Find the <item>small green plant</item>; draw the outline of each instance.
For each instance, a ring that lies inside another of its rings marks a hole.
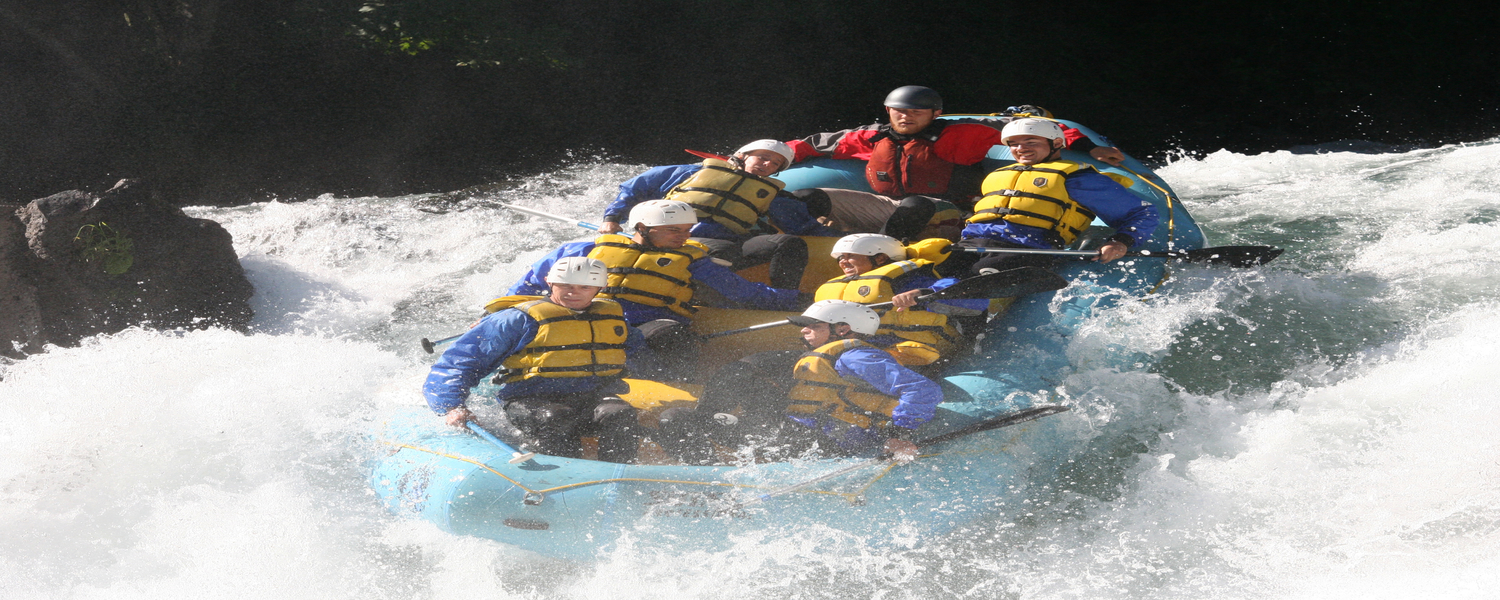
[[[79,246],[79,256],[85,263],[98,265],[109,275],[119,275],[128,271],[133,264],[133,241],[121,232],[102,221],[96,224],[88,224],[80,228],[74,239],[74,243]]]

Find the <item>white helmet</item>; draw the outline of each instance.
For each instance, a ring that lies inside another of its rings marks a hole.
[[[841,237],[831,249],[831,256],[836,259],[842,254],[846,253],[873,257],[878,254],[883,254],[893,261],[905,260],[906,256],[905,247],[895,238],[881,234],[867,233],[858,233]]]
[[[879,330],[880,317],[874,310],[863,304],[845,300],[829,299],[816,302],[810,306],[799,316],[788,317],[787,320],[795,324],[805,326],[817,323],[826,323],[831,324],[844,323],[850,326],[851,330],[859,334],[873,335]]]
[[[1010,137],[1025,135],[1039,136],[1050,140],[1063,139],[1062,127],[1053,121],[1031,118],[1019,118],[1011,121],[1002,128],[1002,142],[1008,142]]]
[[[636,204],[629,212],[627,225],[633,229],[641,225],[648,227],[683,224],[695,224],[699,221],[695,210],[687,203],[675,200],[652,200]]]
[[[607,276],[608,272],[606,264],[598,259],[587,257],[566,257],[556,261],[545,277],[545,281],[549,284],[567,284],[603,287],[607,286]]]
[[[778,172],[791,166],[794,159],[794,154],[788,145],[779,141],[772,139],[761,139],[747,144],[736,150],[735,155],[742,155],[748,152],[756,150],[767,150],[775,153],[784,158],[784,164]]]

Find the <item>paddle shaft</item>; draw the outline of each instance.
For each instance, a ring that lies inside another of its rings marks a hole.
[[[435,346],[443,344],[452,341],[462,336],[462,334],[459,334],[434,341],[431,341],[426,338],[421,338],[421,344],[424,350],[429,354],[435,353]]]
[[[1023,410],[1016,413],[979,422],[954,431],[918,440],[913,443],[920,448],[982,432],[1025,422],[1069,410],[1071,408],[1061,405],[1046,405]],[[882,455],[821,476],[768,492],[743,502],[741,506],[762,502],[770,498],[801,490],[863,468],[892,460],[889,456]]]
[[[559,221],[571,224],[586,229],[597,231],[601,228],[599,225],[587,222],[577,220],[564,216],[515,205],[511,204],[496,202],[495,205],[504,208],[531,215]]]
[[[516,449],[512,447],[485,429],[473,420],[465,422],[468,429],[480,437],[488,441],[494,445],[512,455],[517,454]]]
[[[1226,246],[1188,250],[1177,250],[1155,251],[1147,250],[1126,252],[1125,257],[1160,258],[1197,262],[1220,263],[1243,267],[1263,264],[1272,260],[1282,253],[1281,249],[1269,246]],[[1096,251],[1034,249],[1028,248],[962,248],[963,251],[981,253],[1024,254],[1061,256],[1083,258],[1097,258],[1100,254]]]
[[[789,320],[780,320],[782,321],[771,322],[754,325],[739,329],[712,333],[705,335],[703,339],[708,339],[771,328],[794,324]],[[870,309],[888,308],[894,306],[893,301],[867,305]],[[935,292],[935,293],[920,296],[915,300],[922,301],[942,296]]]
[[[515,205],[501,202],[494,202],[493,205],[499,207],[531,215],[568,223],[578,227],[598,232],[600,225],[576,220],[564,216]],[[435,353],[435,347],[456,339],[463,334],[459,334],[434,341],[425,338],[421,338],[421,344],[424,350],[430,354]]]
[[[1067,281],[1047,270],[1034,267],[1023,267],[997,273],[964,279],[947,288],[928,294],[919,296],[916,300],[921,301],[944,299],[984,299],[1041,292],[1059,289],[1067,285]],[[788,319],[709,334],[703,337],[709,339],[793,324]],[[893,307],[893,301],[866,305],[873,309]],[[1019,288],[1007,289],[1005,293],[997,293],[997,288]]]

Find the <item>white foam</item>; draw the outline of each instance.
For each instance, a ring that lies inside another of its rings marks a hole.
[[[1340,598],[1481,597],[1500,586],[1500,451],[1493,365],[1500,356],[1500,267],[1499,142],[1391,154],[1216,154],[1177,161],[1161,171],[1217,243],[1280,244],[1289,252],[1266,268],[1240,272],[1182,266],[1161,297],[1126,303],[1087,322],[1066,349],[1078,368],[1057,390],[1078,408],[1063,429],[1076,440],[1076,459],[1019,514],[1000,514],[955,537],[923,546],[876,549],[832,530],[750,533],[725,552],[678,554],[628,542],[591,565],[572,565],[388,516],[365,484],[366,460],[381,451],[366,438],[386,411],[415,403],[430,360],[411,340],[453,333],[542,253],[589,232],[485,205],[508,200],[590,222],[637,166],[594,162],[567,167],[469,197],[440,215],[416,210],[419,198],[318,199],[191,211],[228,227],[256,290],[256,336],[211,330],[180,335],[132,330],[0,367],[0,598],[715,597]],[[1157,372],[1151,362],[1178,359],[1177,372]],[[1191,387],[1172,379],[1212,371]]]

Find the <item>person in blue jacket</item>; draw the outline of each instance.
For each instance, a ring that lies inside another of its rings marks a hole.
[[[1157,208],[1090,166],[1060,158],[1064,145],[1062,128],[1054,121],[1026,117],[1011,121],[1001,130],[1002,141],[1009,147],[1016,162],[989,173],[981,185],[982,196],[965,226],[958,246],[970,248],[1016,248],[1061,249],[1074,242],[1096,217],[1116,231],[1098,250],[1097,262],[1109,262],[1124,256],[1129,248],[1149,240],[1158,225]],[[939,267],[939,272],[951,276],[986,272],[1030,265],[1043,266],[1053,263],[1050,257],[1020,254],[957,252]]]
[[[880,317],[866,305],[844,300],[822,300],[789,320],[804,327],[799,331],[808,353],[764,353],[727,366],[710,381],[696,407],[670,409],[661,415],[661,444],[686,462],[697,464],[713,462],[712,440],[736,446],[755,433],[769,434],[765,446],[796,455],[815,447],[824,454],[853,455],[877,450],[905,461],[915,457],[918,448],[911,440],[916,430],[933,418],[944,395],[936,382],[899,364],[889,353],[863,341],[880,327]]]
[[[836,236],[838,231],[820,223],[816,217],[827,215],[828,205],[810,205],[782,191],[784,183],[771,177],[790,165],[792,153],[787,144],[767,138],[747,144],[725,159],[709,157],[701,163],[653,168],[622,183],[618,195],[604,210],[600,233],[619,233],[622,229],[621,222],[637,204],[648,200],[667,199],[684,201],[694,207],[698,220],[691,230],[691,239],[707,246],[711,256],[729,261],[732,269],[737,270],[769,262],[771,286],[782,288],[797,288],[808,259],[807,245],[798,235]]]
[[[670,320],[685,324],[690,323],[694,310],[694,283],[700,283],[713,290],[737,308],[792,311],[801,309],[806,303],[796,288],[780,289],[749,281],[708,258],[708,249],[702,244],[689,239],[691,229],[699,223],[692,207],[680,201],[656,200],[635,205],[627,222],[634,230],[631,236],[605,234],[591,241],[567,243],[537,261],[506,292],[512,295],[536,294],[546,290],[542,276],[558,259],[576,256],[590,256],[604,261],[610,270],[609,282],[602,294],[621,303],[628,323],[638,326],[656,320]]]
[[[845,275],[831,279],[816,290],[814,300],[841,299],[867,304],[892,303],[892,308],[879,310],[882,325],[879,334],[865,340],[893,353],[902,364],[910,367],[935,365],[940,357],[950,358],[965,351],[985,322],[989,300],[941,300],[918,307],[918,297],[951,287],[958,279],[939,277],[934,268],[950,256],[952,242],[942,238],[922,240],[907,247],[891,236],[858,232],[839,239],[830,251]]]
[[[658,368],[640,375],[658,379],[682,380],[692,376],[700,341],[687,327],[697,309],[696,284],[700,284],[719,296],[715,303],[737,308],[796,311],[811,301],[811,296],[792,289],[774,288],[747,280],[709,258],[707,246],[689,239],[691,228],[700,222],[691,206],[677,200],[652,200],[635,205],[627,222],[634,230],[631,236],[604,234],[591,241],[565,244],[537,261],[506,293],[514,295],[537,294],[546,288],[538,274],[546,273],[556,261],[566,257],[587,256],[604,261],[609,271],[608,283],[601,295],[621,303],[627,323],[640,328],[651,354],[649,361]]]
[[[636,409],[615,395],[629,391],[623,380],[628,355],[642,350],[639,335],[632,337],[619,303],[596,297],[608,280],[604,262],[586,257],[567,257],[551,263],[547,275],[548,295],[514,295],[490,303],[495,310],[456,340],[433,365],[422,389],[430,408],[452,426],[462,427],[476,416],[465,406],[472,387],[498,368],[501,385],[497,395],[505,417],[524,439],[523,449],[556,456],[580,457],[580,436],[599,436],[598,460],[625,463],[635,459],[640,433]]]

